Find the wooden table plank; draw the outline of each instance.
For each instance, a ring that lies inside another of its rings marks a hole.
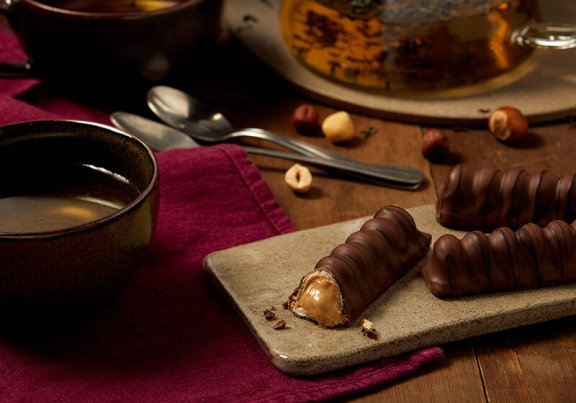
[[[270,185],[281,206],[299,229],[304,229],[374,214],[379,209],[388,204],[397,204],[407,208],[435,202],[435,189],[428,181],[421,190],[413,191],[400,190],[343,178],[333,174],[314,173],[312,190],[308,194],[302,195],[294,194],[283,181],[283,173],[293,162],[273,160],[265,157],[254,156],[251,157],[261,170],[263,177]],[[358,127],[375,127],[379,131],[360,145],[350,149],[343,146],[333,146],[324,138],[313,139],[315,144],[334,150],[348,156],[370,162],[400,164],[420,169],[430,178],[426,161],[421,156],[420,151],[421,133],[420,129],[412,126],[377,121],[354,115],[353,119]]]
[[[516,329],[484,337],[475,349],[483,374],[488,400],[493,402],[506,401],[527,401],[566,402],[573,401],[576,396],[575,385],[576,362],[574,358],[576,351],[576,317],[569,318]]]
[[[373,391],[351,400],[353,402],[360,402],[373,403],[386,401],[407,403],[420,402],[453,403],[472,403],[485,401],[485,397],[481,377],[474,352],[467,341],[452,344],[444,347],[446,358],[445,362],[440,366],[429,369],[414,376],[387,386],[377,391]]]

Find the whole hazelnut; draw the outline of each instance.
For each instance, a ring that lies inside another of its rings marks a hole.
[[[308,135],[314,134],[318,132],[320,128],[319,117],[316,109],[313,105],[307,104],[302,104],[296,108],[293,114],[292,121],[294,128],[299,134]]]
[[[338,143],[351,141],[357,137],[354,123],[350,115],[344,111],[338,111],[326,117],[325,118],[322,123],[322,131],[328,140],[333,143]]]
[[[527,135],[529,130],[529,125],[527,120],[520,110],[516,108],[508,106],[504,106],[498,108],[491,113],[488,122],[489,131],[499,140],[505,143],[514,143],[519,141]]]
[[[450,146],[448,138],[442,130],[436,129],[429,129],[425,131],[422,142],[422,153],[423,157],[432,162],[439,162],[444,160],[450,155]]]

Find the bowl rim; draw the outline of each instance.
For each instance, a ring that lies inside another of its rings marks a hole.
[[[102,226],[116,219],[117,217],[125,215],[134,209],[148,198],[159,185],[159,167],[157,159],[152,149],[140,139],[133,135],[106,124],[82,120],[68,119],[45,119],[39,120],[23,121],[4,125],[0,125],[0,130],[9,130],[13,128],[23,127],[27,126],[65,124],[79,127],[88,126],[118,135],[127,139],[136,144],[145,151],[152,166],[152,175],[146,187],[132,201],[122,208],[111,214],[83,224],[50,231],[44,231],[20,233],[16,232],[0,232],[0,240],[9,240],[44,239],[66,236],[85,231],[95,227]]]
[[[182,0],[171,6],[149,11],[117,12],[112,13],[108,12],[93,12],[72,10],[47,4],[37,0],[27,0],[24,2],[38,9],[56,14],[91,19],[115,20],[116,19],[142,19],[152,16],[173,13],[188,7],[195,7],[205,2],[205,0]]]

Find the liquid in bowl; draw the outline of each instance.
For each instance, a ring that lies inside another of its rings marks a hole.
[[[12,183],[0,193],[0,233],[18,233],[23,234],[56,231],[79,226],[98,220],[116,213],[138,197],[138,189],[126,178],[102,168],[78,163],[64,168],[49,167],[44,171],[21,177],[17,183]]]
[[[80,12],[101,13],[121,13],[144,12],[161,10],[176,5],[183,0],[42,0],[44,4],[57,8]]]
[[[500,76],[519,66],[529,58],[534,49],[514,45],[510,39],[513,31],[538,17],[536,0],[404,0],[359,2],[339,0],[283,0],[280,15],[280,27],[285,43],[297,59],[315,72],[342,83],[380,91],[412,91],[445,89],[471,85]]]

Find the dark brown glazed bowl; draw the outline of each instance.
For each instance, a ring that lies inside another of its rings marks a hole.
[[[156,225],[158,206],[158,168],[153,152],[138,139],[109,127],[86,122],[59,120],[46,120],[21,123],[0,127],[0,208],[4,217],[0,223],[0,310],[24,306],[73,304],[106,298],[113,294],[135,270],[152,238]],[[68,205],[68,198],[91,205],[95,202],[112,209],[97,218],[79,214],[79,205]],[[37,203],[36,194],[58,201],[55,206],[45,206],[36,210],[23,203],[29,196]],[[6,201],[17,199],[12,215],[6,211]]]
[[[159,81],[175,74],[205,57],[204,51],[213,47],[221,30],[222,0],[184,0],[174,6],[154,11],[117,13],[73,11],[51,6],[51,1],[20,0],[0,7],[0,12],[4,13],[30,59],[31,73],[46,81],[54,82],[62,86],[87,88],[94,89],[133,86]]]

